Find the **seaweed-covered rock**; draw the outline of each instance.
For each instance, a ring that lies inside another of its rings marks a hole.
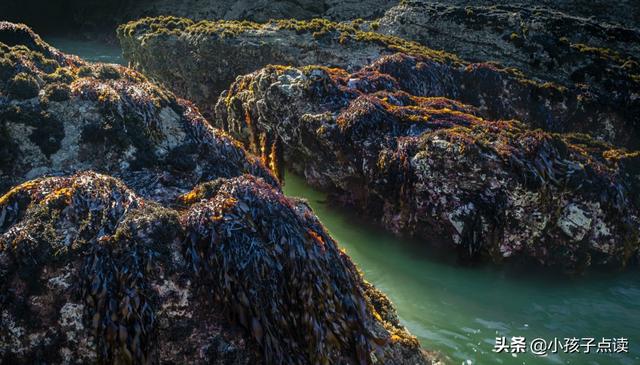
[[[263,180],[249,175],[207,183],[182,197],[176,209],[166,208],[140,197],[117,179],[89,172],[67,177],[42,178],[22,184],[0,198],[0,362],[16,364],[49,363],[153,364],[158,363],[232,364],[286,363],[291,364],[329,363],[352,364],[431,364],[415,340],[399,324],[385,297],[367,284],[303,201],[288,199]]]
[[[548,7],[522,4],[491,6],[453,6],[421,0],[403,1],[374,23],[378,32],[417,41],[429,47],[454,53],[466,60],[478,62],[495,61],[506,67],[514,67],[539,80],[550,81],[571,88],[588,87],[590,92],[598,94],[604,103],[623,110],[619,113],[627,120],[637,120],[640,114],[640,107],[637,101],[640,91],[640,28],[603,23],[592,18],[582,18],[559,12]]]
[[[577,89],[549,83],[540,84],[506,73],[496,65],[488,63],[472,64],[462,68],[453,68],[424,57],[415,57],[399,54],[380,58],[371,65],[363,68],[362,75],[380,72],[392,76],[400,89],[416,96],[443,96],[477,107],[481,116],[491,119],[518,119],[532,128],[539,128],[551,132],[577,132],[587,134],[598,140],[607,141],[619,146],[634,149],[640,148],[640,97],[640,84],[627,84],[616,89],[606,91],[584,85],[576,85]]]
[[[566,13],[574,16],[593,19],[603,23],[621,25],[629,27],[640,25],[640,4],[634,0],[621,0],[615,3],[615,6],[611,6],[611,2],[607,0],[435,0],[434,3],[444,4],[458,6],[464,6],[473,7],[478,6],[491,7],[510,6],[526,7],[537,10],[552,10]],[[399,0],[397,4],[406,4],[414,0]]]
[[[599,139],[634,148],[640,146],[640,127],[638,123],[640,112],[640,80],[630,71],[636,67],[634,63],[617,64],[604,60],[605,65],[618,65],[614,67],[603,67],[598,73],[599,81],[592,85],[589,80],[568,85],[534,81],[520,71],[487,63],[470,64],[460,60],[453,54],[434,50],[417,43],[370,31],[373,26],[357,23],[335,23],[318,19],[310,21],[280,20],[261,24],[248,22],[208,21],[194,22],[183,18],[160,17],[144,19],[120,26],[118,34],[125,56],[134,67],[197,104],[206,116],[212,117],[212,109],[219,92],[238,76],[271,64],[299,66],[316,64],[355,71],[384,55],[402,52],[413,57],[396,60],[386,72],[405,73],[395,75],[407,92],[421,96],[443,96],[478,107],[484,116],[494,119],[518,119],[532,126],[555,132],[586,132]],[[595,74],[589,70],[585,76],[588,80]],[[391,59],[385,58],[383,64],[391,64]]]
[[[382,16],[387,9],[396,4],[396,0],[257,0],[189,0],[185,1],[167,0],[147,0],[134,3],[130,10],[126,14],[129,19],[139,18],[145,16],[171,15],[184,17],[196,20],[213,19],[264,21],[287,18],[306,19],[321,17],[336,20],[348,20],[360,18],[368,19]]]
[[[284,198],[274,175],[227,134],[210,126],[193,105],[149,82],[139,73],[117,65],[91,64],[51,49],[26,27],[0,21],[0,72],[0,174],[3,189],[29,179],[0,196],[0,363],[22,364],[43,363],[153,364],[160,363],[221,364],[330,364],[431,364],[434,357],[420,349],[419,342],[401,326],[387,298],[364,280],[354,265],[331,238],[304,201]],[[28,92],[14,94],[15,79],[25,80]],[[98,170],[114,176],[84,170]]]
[[[168,200],[191,189],[196,183],[218,177],[232,177],[248,173],[263,177],[276,186],[275,179],[235,141],[219,130],[213,129],[192,104],[177,98],[170,92],[149,82],[138,72],[116,65],[87,63],[77,58],[64,55],[46,44],[26,26],[0,22],[0,120],[0,143],[3,154],[0,158],[0,193],[25,180],[44,175],[91,169],[119,176],[145,196],[153,196],[156,189],[172,188],[176,192],[161,197]]]
[[[138,69],[151,78],[168,86],[175,92],[199,105],[208,117],[221,91],[225,90],[237,76],[252,72],[269,64],[297,65],[320,64],[332,65],[350,69],[355,69],[367,64],[380,55],[403,51],[425,54],[432,58],[443,62],[456,60],[455,56],[431,50],[414,43],[376,33],[359,31],[357,23],[336,23],[323,19],[314,19],[309,21],[291,20],[276,20],[265,23],[257,23],[246,21],[205,21],[195,22],[189,19],[172,17],[145,18],[118,27],[118,37],[123,49],[123,54],[133,67]]]
[[[466,60],[477,62],[488,61],[497,61],[508,67],[515,67],[540,79],[567,84],[578,82],[603,82],[604,74],[598,75],[593,72],[611,72],[608,77],[615,77],[615,71],[631,75],[640,73],[637,63],[640,56],[640,28],[604,23],[593,18],[584,18],[557,11],[549,7],[518,4],[489,6],[453,6],[446,3],[417,0],[406,0],[386,12],[385,16],[370,23],[379,32],[413,40],[435,49],[442,49],[456,54]]]
[[[218,19],[263,21],[286,18],[307,19],[320,17],[334,20],[371,19],[382,16],[386,10],[397,4],[397,0],[113,0],[109,1],[95,0],[68,0],[63,3],[46,0],[24,0],[20,2],[4,1],[0,3],[0,12],[5,20],[26,23],[42,31],[84,31],[91,35],[109,31],[109,36],[113,36],[112,30],[118,25],[145,16],[171,15],[185,17],[196,20],[209,19]]]
[[[592,265],[624,266],[637,260],[640,238],[639,201],[640,154],[618,149],[581,134],[551,134],[515,121],[493,121],[481,118],[477,108],[444,98],[415,96],[401,90],[403,83],[420,79],[401,79],[374,66],[353,74],[343,70],[310,66],[301,69],[277,66],[270,66],[237,80],[216,106],[216,122],[272,166],[286,166],[303,175],[311,185],[332,191],[336,201],[349,205],[371,216],[393,232],[415,235],[430,240],[434,235],[443,236],[466,257],[490,257],[497,262],[506,259],[531,259],[544,264],[579,270]]]

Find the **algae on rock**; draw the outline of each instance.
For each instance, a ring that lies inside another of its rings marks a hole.
[[[62,54],[45,43],[26,26],[2,22],[0,26],[0,59],[9,66],[0,74],[0,138],[7,153],[0,161],[0,193],[25,180],[46,174],[56,174],[91,169],[119,176],[145,195],[153,195],[157,187],[173,187],[175,196],[184,193],[199,182],[218,177],[232,177],[248,173],[263,177],[276,186],[275,178],[235,141],[219,130],[212,128],[191,103],[177,98],[169,91],[150,82],[140,73],[118,65],[93,64]]]
[[[421,349],[418,341],[401,326],[387,298],[364,281],[354,264],[332,239],[304,201],[285,198],[273,173],[227,134],[211,126],[190,103],[153,84],[137,72],[121,66],[88,63],[53,49],[26,27],[0,21],[0,153],[0,223],[0,363],[25,364],[39,363],[58,364],[78,363],[127,364],[184,363],[209,364],[333,363],[350,364],[433,364],[436,358]],[[12,82],[18,74],[28,92],[13,93]]]
[[[263,180],[249,175],[216,181],[216,186],[190,205],[170,210],[138,196],[117,179],[89,172],[67,177],[42,178],[22,184],[0,198],[0,301],[3,310],[0,325],[0,360],[13,363],[156,363],[177,362],[230,364],[282,363],[295,364],[322,363],[361,364],[431,364],[430,355],[423,353],[416,339],[399,325],[392,308],[379,306],[381,294],[369,286],[303,201],[288,199]],[[245,330],[232,330],[235,325]]]
[[[551,132],[575,132],[588,133],[599,139],[632,148],[640,147],[640,126],[637,121],[640,114],[640,81],[633,77],[633,62],[624,67],[613,61],[602,61],[613,67],[602,67],[599,77],[604,80],[592,83],[575,80],[568,84],[537,81],[519,70],[501,67],[491,63],[468,63],[449,53],[428,48],[418,43],[371,31],[364,22],[336,23],[321,19],[305,21],[289,20],[276,20],[265,23],[229,21],[195,21],[172,17],[157,17],[138,20],[119,27],[118,34],[125,56],[133,67],[197,104],[207,117],[213,117],[213,107],[221,92],[238,76],[272,64],[300,67],[311,64],[343,68],[350,72],[358,70],[382,56],[403,53],[413,58],[399,56],[404,65],[395,67],[393,71],[406,73],[396,76],[405,91],[418,96],[443,96],[478,107],[485,116],[494,119],[517,119],[535,128],[542,128]],[[594,73],[585,71],[587,79]]]
[[[584,135],[548,133],[513,120],[493,120],[482,118],[482,110],[446,98],[414,96],[405,91],[419,84],[421,73],[406,77],[423,60],[405,55],[386,56],[356,73],[318,66],[299,68],[271,66],[239,78],[216,106],[216,122],[265,160],[272,158],[258,141],[267,140],[266,146],[279,146],[285,165],[306,178],[311,185],[332,192],[334,200],[367,214],[393,232],[430,238],[435,234],[446,239],[467,258],[490,257],[492,261],[529,260],[579,271],[594,265],[624,266],[637,261],[640,244],[639,192],[640,186],[640,154],[617,148]]]

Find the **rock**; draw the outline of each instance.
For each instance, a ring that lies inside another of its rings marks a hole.
[[[570,204],[566,206],[565,205],[563,214],[558,221],[558,225],[566,235],[570,237],[572,241],[577,242],[581,241],[589,231],[591,227],[592,220],[587,212],[586,212],[575,204]]]
[[[146,16],[170,15],[189,18],[195,20],[215,19],[265,21],[272,19],[282,19],[286,18],[307,19],[322,17],[334,20],[348,20],[360,18],[369,19],[383,15],[385,11],[397,3],[393,0],[375,0],[371,1],[357,0],[323,0],[319,1],[307,0],[281,0],[271,1],[263,0],[253,1],[245,0],[237,1],[227,0],[223,1],[217,0],[207,0],[203,1],[197,0],[180,1],[172,0],[148,0],[133,4],[127,15],[129,20]]]
[[[172,210],[138,196],[117,179],[86,171],[74,176],[43,178],[24,183],[0,198],[0,294],[1,313],[0,330],[0,361],[4,363],[205,363],[209,364],[314,363],[368,364],[373,362],[389,364],[431,364],[416,340],[399,325],[395,314],[383,296],[362,279],[352,262],[338,247],[303,201],[289,200],[265,181],[248,175],[229,179],[219,179],[181,199],[185,204]]]
[[[42,31],[59,31],[69,30],[75,33],[79,30],[85,32],[91,37],[104,32],[113,37],[113,30],[117,25],[146,16],[170,15],[184,17],[196,20],[215,19],[263,21],[286,18],[308,19],[321,17],[334,20],[371,19],[382,16],[386,10],[397,4],[397,0],[242,0],[123,0],[113,1],[85,0],[69,0],[63,4],[40,0],[25,0],[19,3],[9,2],[0,2],[0,14],[3,14],[3,19],[15,22],[22,22]]]
[[[577,83],[569,86],[548,82],[544,83],[532,80],[519,71],[500,67],[489,63],[469,63],[462,61],[452,54],[435,50],[395,37],[367,31],[367,24],[351,23],[334,23],[324,20],[302,21],[286,20],[263,23],[219,21],[195,23],[189,20],[170,17],[145,18],[119,27],[118,34],[125,56],[131,65],[198,105],[206,117],[213,117],[212,109],[220,91],[224,89],[239,75],[254,71],[269,64],[300,66],[315,64],[343,68],[351,72],[359,69],[382,56],[402,52],[413,57],[383,58],[383,63],[370,66],[397,77],[403,90],[417,96],[443,96],[478,107],[483,116],[493,119],[518,119],[534,127],[553,132],[580,132],[590,134],[597,138],[631,148],[640,147],[640,127],[637,122],[640,115],[640,81],[620,67],[613,68],[606,77],[606,88]]]
[[[409,62],[415,65],[424,61],[404,55],[387,56],[356,73],[318,66],[299,68],[271,66],[237,79],[216,105],[216,122],[272,166],[285,166],[304,176],[310,185],[332,192],[334,201],[361,211],[394,233],[417,236],[431,242],[436,237],[443,237],[465,257],[498,261],[530,260],[575,271],[594,265],[624,266],[637,261],[640,239],[639,200],[636,193],[640,187],[640,154],[619,149],[581,134],[550,134],[538,129],[534,130],[519,122],[481,118],[479,109],[446,98],[416,96],[403,91],[409,83],[419,81],[419,73],[412,79],[402,65]]]
[[[511,5],[533,9],[548,9],[561,12],[575,16],[596,20],[600,22],[623,25],[628,27],[635,26],[640,23],[640,5],[637,1],[631,0],[623,0],[616,2],[615,6],[611,6],[611,3],[607,0],[497,0],[439,0],[433,2],[448,5],[471,7],[477,6],[492,7],[490,6],[498,7]],[[411,0],[397,1],[398,5],[409,3]]]
[[[116,65],[87,63],[75,57],[66,56],[49,46],[25,26],[2,22],[0,26],[0,62],[6,66],[0,74],[0,193],[25,180],[47,174],[58,174],[90,169],[120,177],[144,196],[154,196],[156,190],[174,189],[174,193],[162,196],[166,201],[188,191],[197,183],[219,177],[232,177],[247,173],[263,177],[277,187],[274,177],[235,141],[219,130],[213,129],[192,104],[177,98],[170,92],[149,82],[144,76],[132,70]]]
[[[208,364],[315,363],[367,364],[437,364],[436,355],[422,351],[417,340],[402,327],[389,300],[364,280],[347,255],[341,251],[304,201],[288,199],[282,193],[278,182],[265,166],[225,133],[210,126],[193,105],[151,83],[135,71],[114,65],[93,64],[62,54],[45,43],[26,26],[0,22],[0,75],[0,154],[2,185],[14,187],[0,197],[0,364],[67,364],[74,363],[129,364],[175,363]],[[15,74],[38,85],[38,95],[9,93]],[[98,170],[111,176],[86,170]]]
[[[518,76],[489,63],[471,64],[464,68],[453,68],[422,57],[407,57],[400,54],[382,58],[365,68],[363,72],[380,72],[391,75],[398,83],[400,89],[416,96],[445,96],[477,107],[481,115],[490,119],[518,119],[532,128],[538,128],[551,132],[577,132],[587,134],[598,140],[607,141],[619,146],[634,149],[640,148],[640,126],[638,122],[640,99],[635,96],[640,90],[638,84],[623,86],[618,90],[601,91],[589,87],[574,89],[550,83],[541,84]]]
[[[638,74],[636,62],[640,56],[640,29],[636,26],[621,26],[561,12],[549,7],[526,4],[508,4],[492,6],[457,6],[441,2],[433,2],[418,0],[406,0],[388,10],[383,17],[372,22],[370,26],[375,27],[378,32],[417,41],[429,47],[454,53],[466,60],[477,62],[496,61],[507,67],[515,67],[536,78],[568,85],[578,82],[592,83],[604,81],[593,74],[598,68],[590,65],[599,61],[612,68],[619,68],[628,61],[626,73]]]
[[[133,66],[149,77],[165,85],[178,94],[196,103],[206,116],[212,116],[212,110],[220,93],[227,88],[236,77],[256,70],[269,64],[295,65],[324,64],[355,70],[377,58],[380,54],[390,54],[401,50],[421,52],[441,61],[456,60],[455,56],[430,50],[413,43],[375,33],[358,31],[358,24],[336,23],[321,19],[315,19],[310,21],[282,20],[263,23],[228,21],[208,21],[194,22],[188,19],[172,17],[144,18],[118,27],[118,35],[125,59]]]
[[[419,42],[429,47],[454,53],[464,59],[477,62],[488,61],[497,61],[504,67],[518,68],[528,76],[539,80],[557,83],[568,88],[582,90],[582,94],[592,94],[600,106],[610,109],[604,123],[616,134],[625,135],[629,130],[638,131],[636,121],[640,115],[640,29],[636,25],[629,27],[606,23],[590,18],[582,18],[557,11],[550,7],[523,4],[491,6],[452,6],[448,4],[419,0],[402,2],[371,24],[379,32]],[[614,136],[608,140],[617,142],[621,139]]]

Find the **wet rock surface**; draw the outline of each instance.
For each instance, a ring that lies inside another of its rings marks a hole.
[[[143,16],[149,16],[170,15],[184,17],[196,20],[211,19],[223,19],[234,20],[241,19],[264,22],[273,19],[293,18],[298,19],[309,19],[322,17],[334,20],[349,20],[359,18],[369,19],[380,16],[397,2],[392,0],[375,0],[371,1],[357,0],[325,0],[317,1],[309,0],[247,1],[194,0],[177,2],[173,0],[151,0],[134,4],[129,12],[129,19],[139,18]]]
[[[11,23],[0,23],[0,145],[3,153],[0,159],[0,193],[25,180],[48,174],[58,174],[91,169],[118,176],[145,196],[162,195],[163,199],[169,199],[190,190],[196,183],[218,177],[231,177],[248,173],[263,177],[275,185],[275,179],[235,141],[220,131],[212,128],[191,103],[177,98],[170,92],[151,83],[141,73],[116,65],[87,63],[77,58],[64,55],[49,46],[25,26],[17,26]]]
[[[334,23],[323,20],[303,21],[276,21],[263,24],[244,22],[194,22],[179,18],[161,17],[140,20],[120,27],[118,33],[125,57],[136,68],[197,104],[206,116],[213,116],[211,109],[219,92],[238,75],[250,72],[269,64],[300,66],[314,64],[343,68],[351,72],[362,68],[380,56],[402,52],[417,58],[416,62],[403,58],[396,60],[399,64],[382,71],[394,74],[405,91],[418,96],[444,96],[479,108],[483,115],[493,119],[518,119],[534,127],[553,132],[583,132],[605,141],[632,148],[639,147],[640,81],[626,68],[638,66],[634,62],[621,64],[604,60],[607,67],[587,67],[585,83],[576,82],[566,86],[558,83],[534,81],[520,71],[501,67],[490,63],[466,63],[453,54],[426,48],[420,44],[370,31],[371,25],[355,23]],[[378,69],[392,63],[386,60],[385,64],[371,66]],[[590,81],[597,69],[598,79]],[[589,60],[600,59],[596,52]]]
[[[0,106],[2,190],[0,197],[0,363],[23,364],[42,363],[55,364],[86,363],[119,364],[176,363],[213,364],[308,363],[374,364],[432,364],[436,357],[422,350],[417,340],[400,325],[389,299],[364,280],[353,263],[332,239],[304,201],[285,198],[274,175],[227,134],[210,126],[192,105],[146,80],[140,73],[117,65],[93,64],[63,54],[49,46],[25,26],[2,22],[0,26]]]
[[[418,0],[406,0],[387,11],[383,17],[370,23],[379,32],[417,41],[431,48],[446,50],[472,62],[497,61],[505,66],[518,68],[536,78],[568,84],[579,82],[603,82],[602,78],[593,73],[599,68],[621,68],[626,64],[624,72],[638,75],[637,65],[640,54],[640,31],[637,27],[606,23],[592,18],[587,18],[558,11],[550,7],[521,4],[501,4],[490,6],[449,5],[445,2],[433,2]]]
[[[313,186],[333,192],[334,200],[368,215],[393,232],[424,237],[443,237],[466,258],[489,258],[495,261],[511,260],[534,261],[575,271],[597,265],[623,266],[637,261],[639,242],[638,198],[640,154],[614,148],[583,134],[551,134],[513,120],[505,121],[486,119],[478,108],[445,98],[416,96],[406,92],[413,81],[402,68],[405,61],[418,62],[414,57],[395,55],[384,58],[356,73],[333,68],[315,67],[296,68],[271,66],[238,79],[217,103],[215,121],[272,166],[287,166],[304,177]]]
[[[265,363],[324,363],[365,364],[375,362],[394,364],[430,363],[421,351],[418,342],[400,326],[382,294],[365,283],[348,257],[342,253],[304,202],[288,199],[263,180],[248,175],[230,179],[219,179],[184,196],[175,210],[139,197],[116,178],[85,172],[78,175],[37,179],[18,186],[0,199],[0,301],[3,309],[0,324],[0,361],[11,363],[189,363],[242,364]]]
[[[513,5],[521,7],[528,7],[531,9],[547,9],[566,13],[585,18],[589,18],[601,22],[633,27],[640,23],[640,4],[633,0],[622,0],[617,2],[615,6],[611,6],[611,2],[604,0],[538,0],[534,1],[522,0],[442,0],[433,2],[436,3],[458,6],[504,6]],[[400,0],[397,4],[409,3],[412,0]]]

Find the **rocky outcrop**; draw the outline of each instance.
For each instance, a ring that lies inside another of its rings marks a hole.
[[[441,61],[456,60],[455,56],[427,49],[416,44],[374,33],[360,32],[356,24],[342,24],[320,19],[310,21],[284,20],[261,23],[229,21],[208,21],[194,22],[188,19],[171,17],[141,19],[118,27],[118,36],[123,49],[123,54],[133,67],[169,87],[175,92],[199,105],[205,115],[209,116],[220,93],[227,88],[236,77],[256,70],[269,64],[297,65],[324,64],[356,69],[370,62],[381,54],[391,54],[399,50],[421,52]]]
[[[273,19],[293,18],[298,19],[310,19],[320,17],[335,20],[349,20],[361,18],[372,19],[383,15],[385,11],[398,2],[394,0],[323,0],[319,1],[309,0],[278,0],[274,1],[262,0],[255,1],[243,0],[239,1],[235,0],[190,0],[186,1],[166,0],[147,0],[133,4],[128,14],[130,19],[148,16],[170,15],[189,18],[195,20],[216,19],[239,20],[247,20],[263,22]]]
[[[169,199],[190,190],[196,183],[218,177],[232,177],[247,173],[262,177],[275,185],[275,179],[235,141],[222,132],[211,127],[191,103],[178,99],[170,92],[147,81],[145,77],[137,72],[117,65],[92,64],[62,54],[45,43],[25,26],[17,26],[10,23],[0,23],[0,156],[0,194],[21,181],[48,174],[57,174],[89,169],[100,171],[120,177],[144,196],[153,196],[155,189],[163,190],[163,199]],[[167,195],[167,189],[171,189],[175,193]]]
[[[178,94],[195,102],[206,116],[213,116],[211,110],[220,91],[237,76],[271,64],[301,66],[309,64],[318,64],[355,71],[381,56],[401,52],[416,57],[420,62],[400,61],[407,63],[384,72],[407,72],[402,75],[395,75],[407,92],[417,96],[443,96],[476,106],[484,116],[494,119],[518,119],[534,127],[553,132],[581,132],[588,133],[599,139],[634,148],[640,146],[638,119],[640,114],[639,81],[628,74],[623,75],[620,67],[604,75],[611,84],[607,90],[585,84],[576,84],[569,87],[549,82],[543,83],[531,80],[517,70],[501,68],[493,64],[483,63],[470,64],[462,61],[452,54],[433,50],[403,39],[363,30],[365,26],[357,23],[332,23],[324,20],[302,21],[273,21],[265,24],[221,21],[196,23],[181,18],[162,17],[143,19],[120,27],[118,32],[125,56],[135,68],[169,87]]]
[[[596,71],[598,65],[588,66],[593,63],[614,68],[619,68],[626,63],[626,73],[638,75],[637,62],[640,55],[640,32],[638,28],[605,23],[591,18],[585,18],[557,11],[551,7],[533,6],[518,3],[489,6],[461,6],[449,5],[445,2],[437,2],[417,0],[406,0],[386,12],[384,16],[368,24],[379,32],[413,40],[435,49],[440,49],[457,54],[463,59],[476,62],[497,61],[508,67],[516,67],[537,78],[567,84],[578,82],[604,81],[591,73]],[[580,76],[579,69],[585,74]]]
[[[320,17],[334,20],[371,19],[382,16],[386,10],[397,4],[397,0],[250,0],[113,0],[109,1],[91,0],[70,0],[62,3],[43,0],[25,0],[19,3],[8,1],[0,2],[0,13],[5,21],[22,22],[41,30],[58,32],[67,30],[75,33],[82,31],[91,36],[101,33],[108,33],[109,38],[113,36],[113,30],[117,25],[146,16],[174,15],[195,20],[216,19],[266,21],[272,19],[294,18],[299,19],[308,19]]]
[[[42,178],[24,183],[0,198],[0,300],[2,311],[0,325],[0,360],[4,363],[139,363],[253,364],[257,363],[428,364],[417,343],[393,318],[383,295],[365,283],[347,256],[338,247],[303,201],[289,200],[263,180],[250,176],[216,180],[184,196],[181,208],[171,209],[140,197],[116,179],[91,172],[67,177]]]
[[[623,266],[637,260],[640,241],[639,199],[636,193],[640,187],[640,154],[627,152],[580,134],[553,134],[531,129],[518,121],[484,120],[477,108],[444,98],[414,96],[402,90],[420,77],[410,78],[402,65],[408,62],[414,65],[423,61],[403,54],[384,58],[356,73],[322,67],[295,68],[271,66],[238,79],[217,103],[215,121],[269,163],[279,166],[278,156],[292,170],[303,175],[311,185],[333,192],[334,199],[372,217],[392,232],[418,236],[431,241],[433,237],[443,237],[466,257],[476,258],[489,257],[495,261],[532,259],[543,264],[578,270],[594,265]]]
[[[601,96],[602,101],[608,99],[626,114],[625,119],[638,119],[640,111],[637,101],[640,94],[640,29],[605,23],[591,18],[582,18],[565,14],[547,7],[525,5],[473,6],[455,6],[419,0],[402,2],[370,25],[382,33],[394,35],[419,42],[429,47],[454,53],[464,59],[477,62],[496,61],[506,67],[514,67],[539,80],[555,82],[570,88],[582,88]]]
[[[219,364],[328,363],[353,364],[430,364],[435,357],[421,350],[418,341],[401,326],[389,300],[364,280],[353,263],[339,248],[304,201],[285,198],[275,177],[230,136],[210,126],[192,105],[148,81],[139,73],[117,65],[91,64],[52,49],[25,26],[2,22],[0,26],[0,108],[2,184],[11,188],[0,196],[0,363],[23,364],[41,363],[54,364],[140,364],[163,363]]]
[[[562,12],[580,17],[593,19],[601,22],[627,26],[637,26],[640,22],[640,4],[634,0],[621,0],[615,3],[615,6],[611,6],[611,2],[607,0],[498,0],[437,0],[436,3],[459,6],[483,6],[488,7],[493,6],[497,7],[501,6],[514,5],[531,9],[548,9]],[[399,0],[399,4],[407,3],[413,0]]]

